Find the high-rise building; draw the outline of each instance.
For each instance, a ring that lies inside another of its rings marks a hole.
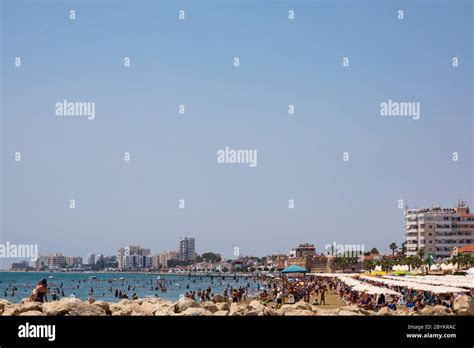
[[[195,239],[191,237],[187,237],[180,239],[179,244],[178,255],[178,259],[181,261],[192,261],[194,260],[196,256],[195,251]]]
[[[160,256],[156,254],[151,256],[152,260],[152,264],[151,268],[154,270],[158,270],[160,267]]]
[[[89,267],[90,266],[94,265],[98,263],[102,255],[100,254],[90,253],[92,254],[88,254],[87,259]]]
[[[120,270],[124,269],[124,263],[123,265],[125,253],[125,248],[119,248],[118,251],[117,255],[118,269]]]
[[[68,256],[70,257],[66,257],[66,263],[68,267],[82,267],[83,260],[82,257],[74,257]]]
[[[465,202],[460,201],[456,207],[452,208],[442,208],[436,205],[431,208],[415,209],[405,209],[405,226],[406,256],[413,256],[418,255],[424,257],[431,255],[434,257],[449,257],[455,247],[459,248],[474,243],[474,214],[471,214],[469,208]]]
[[[118,268],[121,269],[136,269],[151,268],[152,264],[151,249],[142,248],[137,245],[131,245],[118,250],[117,260]]]
[[[124,269],[136,270],[137,269],[151,269],[152,267],[152,258],[151,256],[147,256],[134,254],[135,255],[127,255],[124,257],[123,266],[124,264]]]
[[[177,260],[178,258],[178,253],[175,251],[166,251],[159,254],[159,262],[161,267],[167,268],[168,266],[168,261],[171,260]]]
[[[28,261],[24,260],[16,263],[12,263],[11,266],[11,270],[27,270],[29,268],[29,264]]]

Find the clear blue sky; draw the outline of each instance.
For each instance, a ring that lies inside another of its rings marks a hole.
[[[439,204],[452,207],[461,197],[474,207],[473,174],[473,6],[471,1],[123,1],[2,1],[1,5],[2,221],[0,240],[16,243],[38,243],[41,251],[83,256],[91,252],[115,254],[118,247],[138,243],[157,252],[176,248],[179,236],[195,236],[198,252],[215,251],[231,257],[235,246],[244,254],[262,255],[287,251],[301,242],[314,242],[319,253],[330,243],[363,244],[386,252],[389,243],[403,241],[403,213],[396,203],[402,198],[409,207]],[[54,103],[64,100],[96,102],[96,120],[55,117]],[[389,100],[421,102],[421,120],[380,117],[379,103]],[[215,152],[225,147],[258,150],[258,167],[218,165]],[[460,66],[454,70],[451,65],[452,56],[459,56]],[[186,104],[186,115],[177,115],[178,104]],[[287,115],[288,103],[296,106],[295,116]],[[132,67],[123,68],[123,57],[131,57]],[[296,10],[295,21],[287,20],[288,9]],[[186,21],[178,21],[178,10],[186,10]],[[14,68],[14,57],[22,57],[22,68]],[[178,210],[178,199],[186,198],[186,209]],[[129,150],[133,161],[124,164],[122,157]],[[234,56],[241,57],[240,69],[232,66]],[[13,161],[15,151],[22,152],[22,163]],[[296,209],[287,209],[287,199],[295,199]],[[397,9],[405,10],[405,20],[397,20]],[[341,67],[344,56],[350,57],[350,68]],[[76,21],[68,20],[69,9],[76,10]],[[68,200],[77,200],[77,209],[68,209]],[[460,161],[452,162],[452,152],[459,151]],[[350,162],[341,161],[345,150],[350,153]]]

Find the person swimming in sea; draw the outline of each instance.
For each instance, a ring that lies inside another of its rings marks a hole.
[[[32,292],[30,296],[30,301],[35,302],[48,302],[47,295],[48,292],[47,283],[46,279],[41,279],[38,283],[36,287]]]

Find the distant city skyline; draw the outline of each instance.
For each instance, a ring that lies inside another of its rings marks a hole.
[[[469,1],[375,1],[353,2],[345,1],[243,2],[188,1],[180,2],[82,2],[41,2],[3,0],[1,5],[1,80],[0,120],[1,134],[0,242],[38,244],[40,253],[62,252],[69,256],[84,256],[95,251],[115,256],[119,247],[134,244],[158,251],[175,250],[180,236],[194,236],[197,252],[214,251],[233,259],[236,247],[243,256],[285,253],[299,243],[313,242],[318,252],[333,242],[365,245],[389,253],[389,243],[404,241],[404,207],[454,206],[459,198],[474,206],[473,81],[473,4]],[[0,268],[7,268],[16,260],[0,259]],[[178,17],[181,8],[187,13],[184,21]]]

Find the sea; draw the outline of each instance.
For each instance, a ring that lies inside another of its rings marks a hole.
[[[258,293],[259,283],[250,277],[227,275],[223,277],[212,276],[161,274],[123,273],[66,273],[56,272],[52,273],[46,272],[0,272],[0,299],[5,299],[13,303],[18,303],[24,298],[29,296],[39,280],[46,279],[49,290],[48,300],[51,300],[51,292],[56,291],[61,299],[61,288],[64,292],[64,297],[74,297],[85,301],[90,295],[96,300],[102,300],[112,302],[117,302],[122,300],[114,296],[116,289],[126,293],[130,300],[134,292],[139,298],[158,297],[175,301],[184,296],[186,292],[204,290],[211,286],[211,294],[223,294],[225,288],[231,287],[249,286],[249,296]],[[161,292],[158,281],[166,287],[166,292]]]

